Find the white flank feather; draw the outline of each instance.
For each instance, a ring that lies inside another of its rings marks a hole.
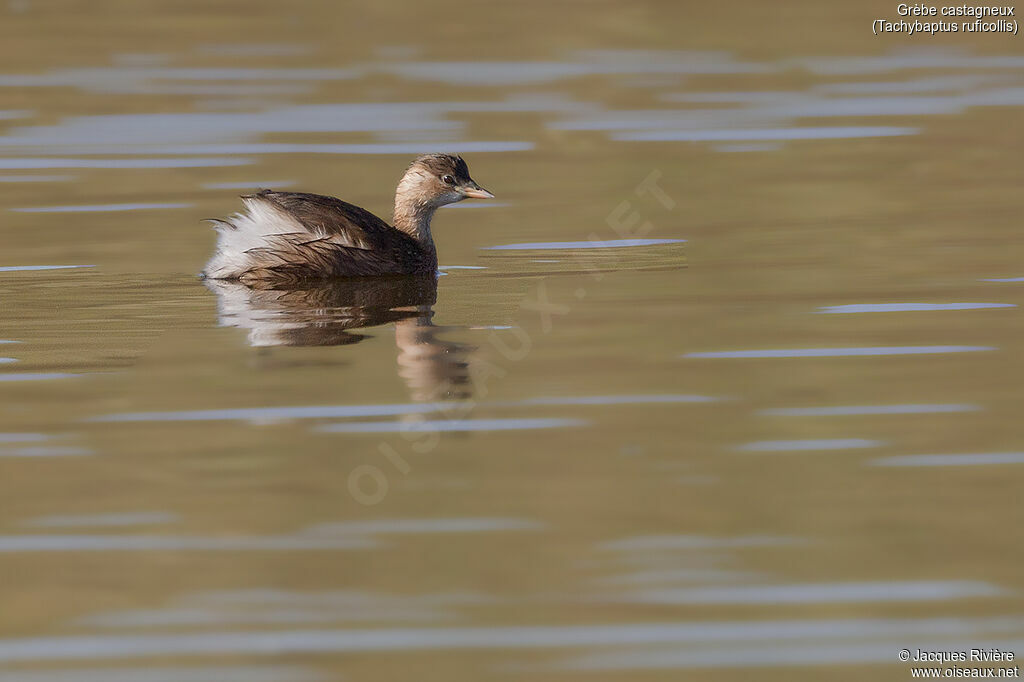
[[[277,235],[293,233],[309,233],[308,229],[294,218],[268,202],[253,198],[243,198],[244,211],[235,214],[226,221],[215,221],[215,228],[218,233],[217,250],[204,269],[204,274],[208,277],[217,279],[237,277],[252,268],[252,259],[249,250],[268,246],[268,238]]]

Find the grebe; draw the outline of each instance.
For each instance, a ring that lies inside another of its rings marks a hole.
[[[212,220],[219,235],[217,250],[202,272],[205,278],[235,280],[249,284],[286,282],[325,278],[436,273],[437,255],[430,228],[431,218],[439,207],[469,198],[489,199],[494,196],[470,178],[467,165],[461,157],[447,154],[429,154],[416,158],[405,172],[396,189],[393,226],[366,210],[333,197],[313,194],[264,190],[242,197],[245,210],[224,220]]]

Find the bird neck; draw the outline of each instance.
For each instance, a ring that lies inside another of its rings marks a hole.
[[[431,232],[431,220],[437,207],[432,206],[423,206],[411,204],[396,199],[394,215],[394,226],[415,239],[425,248],[429,250],[433,249],[434,245]]]
[[[393,223],[395,227],[417,240],[423,248],[431,252],[435,249],[431,231],[431,220],[438,206],[413,189],[405,186],[405,178],[399,185],[395,200]]]

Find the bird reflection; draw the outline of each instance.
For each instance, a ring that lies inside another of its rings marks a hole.
[[[357,278],[307,284],[300,288],[251,287],[237,282],[205,279],[205,285],[217,295],[219,323],[223,326],[234,326],[249,330],[249,345],[256,347],[287,346],[331,346],[357,343],[367,336],[350,331],[394,322],[398,350],[397,371],[415,401],[461,400],[471,397],[469,356],[472,346],[440,339],[439,335],[448,328],[432,324],[437,292],[437,279],[433,276],[403,276],[388,278]]]

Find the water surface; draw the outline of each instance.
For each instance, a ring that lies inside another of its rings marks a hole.
[[[995,34],[915,40],[870,35],[874,10],[852,3],[578,4],[338,3],[42,3],[16,1],[0,6],[0,296],[4,338],[0,376],[0,682],[314,682],[340,680],[740,680],[907,679],[898,648],[998,646],[1024,654],[1019,492],[1024,481],[1020,204],[1024,59],[1019,42]],[[496,199],[437,214],[434,231],[445,276],[260,290],[196,279],[215,242],[205,219],[239,210],[237,194],[264,187],[331,193],[388,217],[395,183],[414,153],[459,151]]]

